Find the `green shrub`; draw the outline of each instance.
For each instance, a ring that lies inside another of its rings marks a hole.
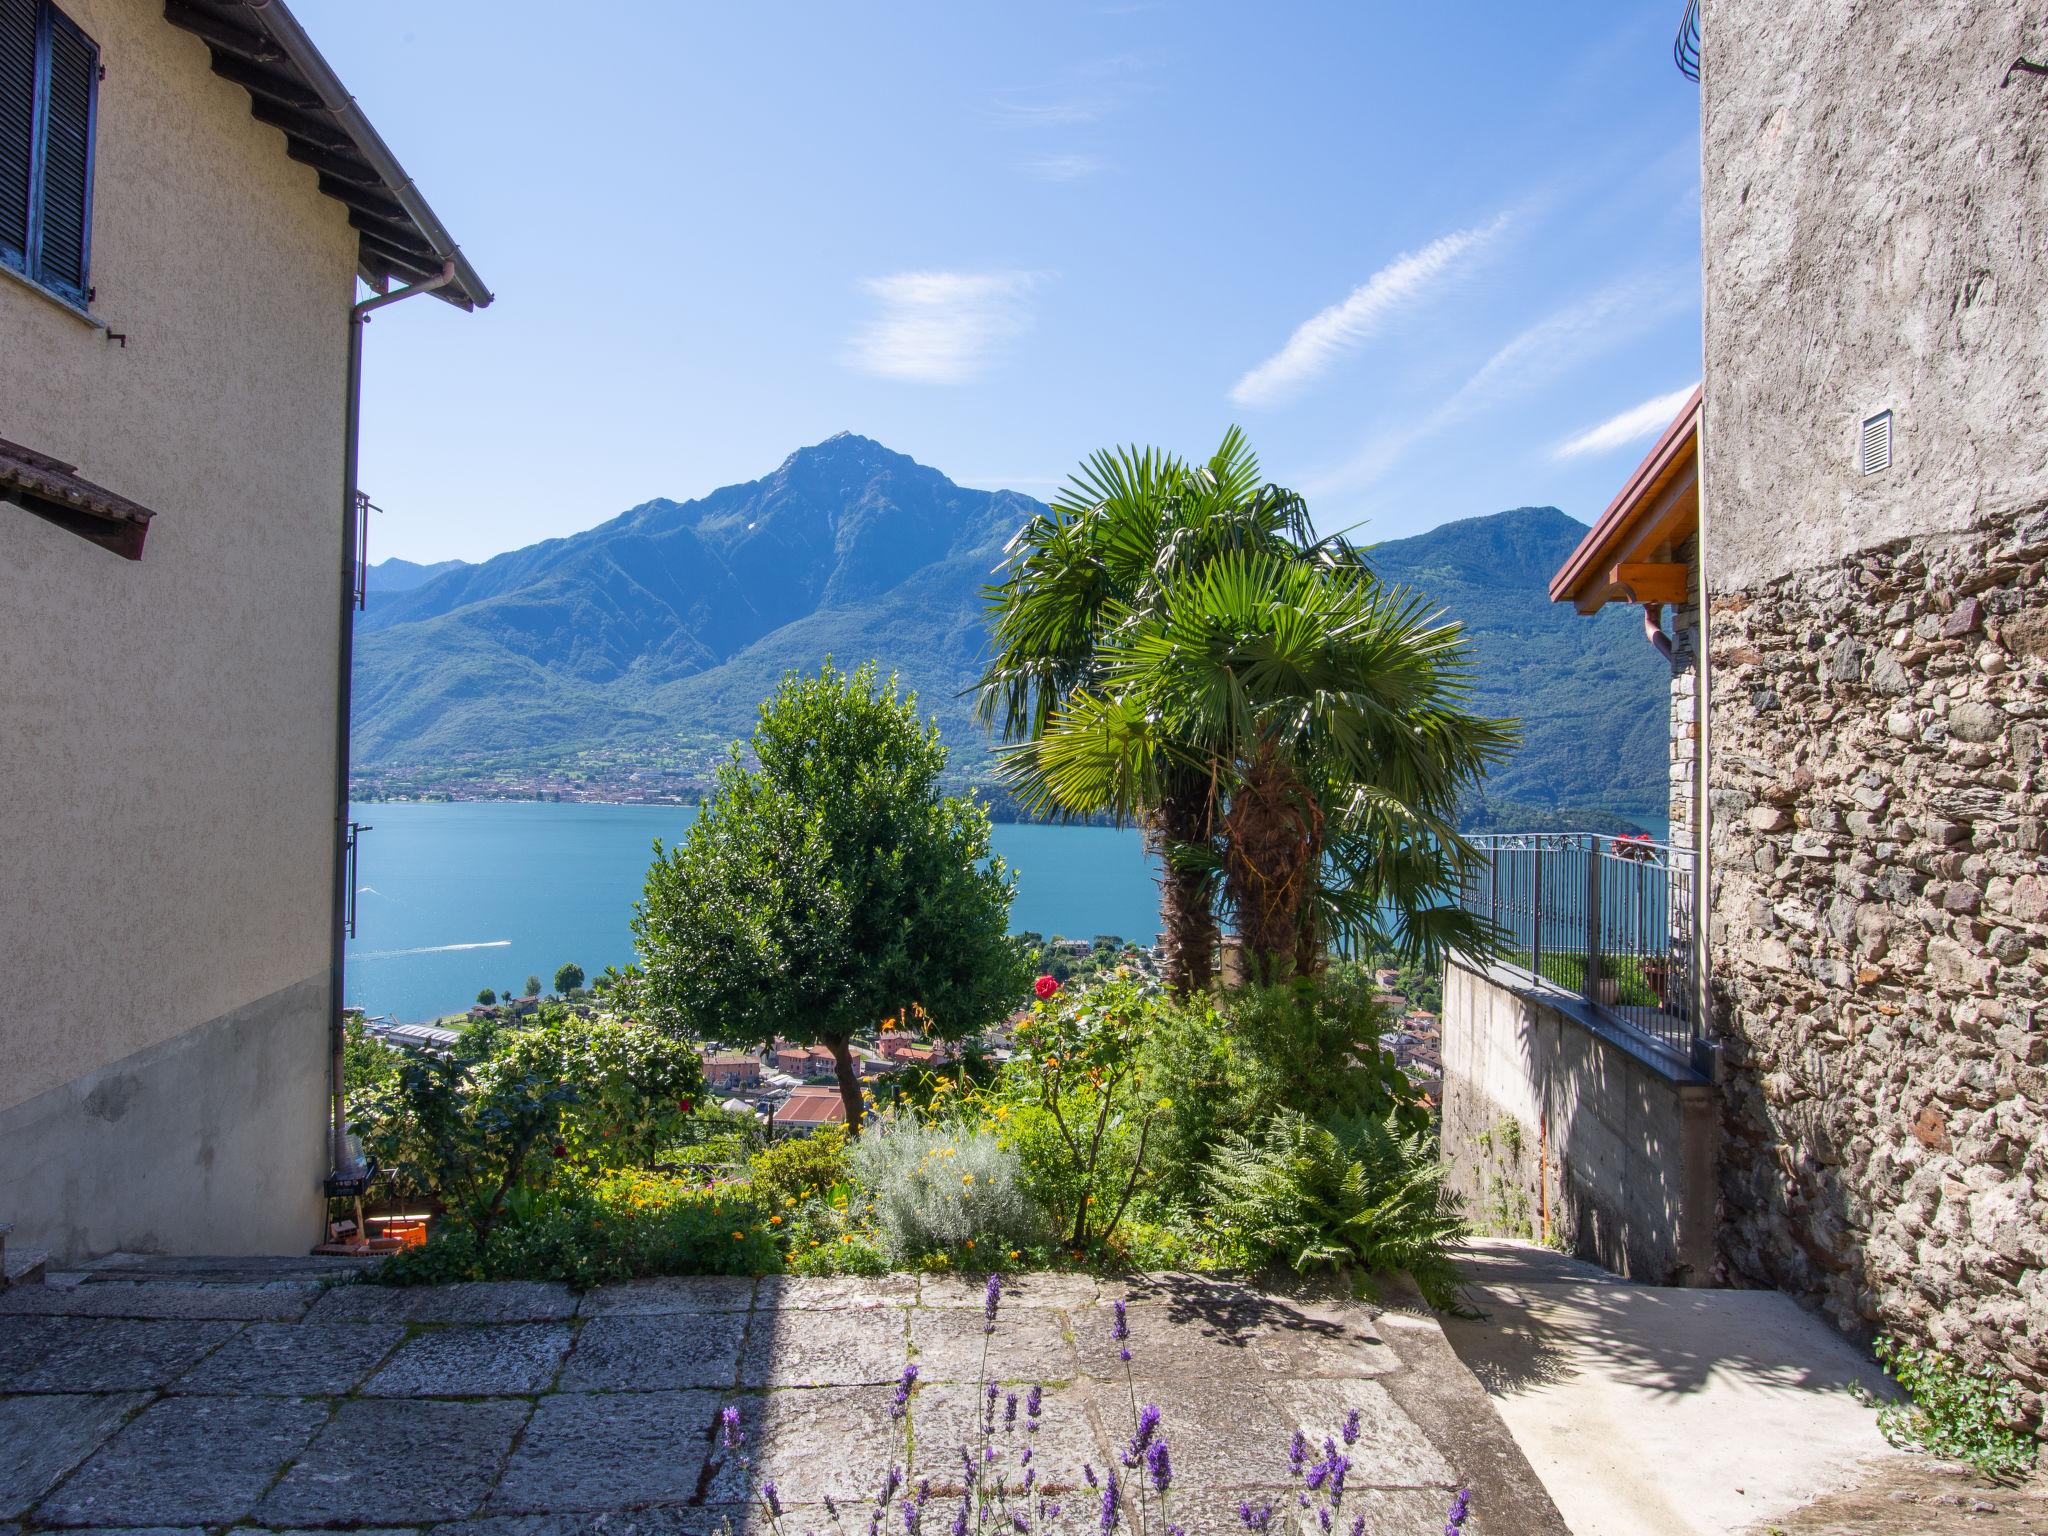
[[[751,1182],[756,1195],[770,1211],[791,1210],[816,1197],[826,1195],[845,1178],[847,1139],[844,1127],[835,1125],[820,1127],[808,1135],[789,1137],[753,1155],[751,1162]]]
[[[428,1284],[477,1279],[561,1280],[579,1289],[600,1283],[659,1275],[775,1273],[782,1265],[765,1211],[745,1187],[727,1184],[708,1189],[694,1183],[638,1172],[617,1172],[583,1180],[570,1179],[548,1189],[519,1191],[487,1233],[459,1224],[441,1226],[425,1246],[392,1256],[371,1277],[385,1284]]]
[[[932,1255],[977,1252],[995,1259],[1039,1241],[1045,1232],[1045,1218],[1024,1190],[1017,1152],[990,1133],[959,1124],[926,1124],[909,1119],[879,1122],[852,1147],[848,1167],[870,1194],[880,1250],[897,1263]]]
[[[438,1200],[452,1217],[485,1237],[516,1196],[545,1187],[563,1168],[589,1172],[648,1165],[688,1118],[703,1084],[696,1052],[643,1026],[576,1019],[562,1014],[533,1027],[493,1033],[485,1055],[408,1055],[393,1079],[372,1087],[354,1107],[352,1127],[398,1188]]]
[[[1173,1112],[1154,1134],[1160,1196],[1193,1207],[1203,1196],[1203,1169],[1224,1137],[1255,1135],[1285,1108],[1315,1119],[1396,1116],[1404,1134],[1425,1133],[1431,1119],[1391,1056],[1376,1043],[1389,1022],[1368,975],[1353,966],[1336,966],[1322,975],[1268,986],[1234,988],[1211,1005],[1206,1000],[1160,1010],[1151,1018],[1142,1053],[1143,1078],[1171,1097]]]
[[[1454,1309],[1457,1274],[1450,1252],[1463,1235],[1463,1225],[1442,1187],[1442,1170],[1424,1137],[1402,1132],[1392,1118],[1361,1117],[1323,1126],[1294,1110],[1284,1110],[1254,1136],[1228,1133],[1208,1168],[1207,1181],[1218,1228],[1249,1260],[1281,1263],[1298,1271],[1356,1266],[1367,1275],[1407,1271],[1432,1307]]]
[[[351,1103],[359,1095],[395,1081],[407,1057],[407,1052],[370,1033],[360,1015],[350,1014],[345,1021],[343,1050],[345,1094]]]
[[[1879,1425],[1892,1444],[1966,1462],[1988,1476],[2018,1478],[2030,1471],[2036,1459],[2036,1440],[2020,1428],[2019,1387],[1986,1364],[1970,1369],[1950,1355],[1886,1337],[1878,1339],[1874,1353],[1911,1399],[1911,1406],[1891,1405],[1880,1411]]]

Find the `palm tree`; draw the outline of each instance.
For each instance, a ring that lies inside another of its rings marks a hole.
[[[990,586],[992,656],[978,690],[977,713],[1014,744],[1039,740],[1058,711],[1099,682],[1101,659],[1116,630],[1156,612],[1169,585],[1231,552],[1265,552],[1336,568],[1357,565],[1356,552],[1340,539],[1317,540],[1300,496],[1260,480],[1258,464],[1241,430],[1231,427],[1209,461],[1198,466],[1153,449],[1101,451],[1090,457],[1057,496],[1011,540],[997,581]],[[1213,860],[1203,857],[1217,835],[1215,784],[1191,757],[1160,759],[1140,795],[1107,808],[1138,824],[1165,863],[1161,903],[1165,980],[1180,992],[1205,988],[1211,980],[1218,933],[1214,902],[1217,881]],[[1074,814],[1079,808],[1040,794],[1032,803],[1051,814]]]
[[[1208,850],[1182,850],[1181,863],[1217,872],[1253,978],[1263,982],[1319,967],[1331,936],[1384,936],[1390,909],[1410,952],[1436,953],[1445,942],[1479,942],[1478,926],[1449,900],[1458,866],[1473,855],[1454,826],[1458,799],[1516,740],[1513,726],[1469,711],[1471,658],[1458,627],[1429,612],[1417,597],[1383,586],[1360,566],[1239,549],[1164,578],[1143,610],[1112,601],[1088,684],[1072,689],[1036,738],[1005,751],[1005,773],[1029,807],[1124,814],[1155,802],[1166,784],[1198,781],[1216,812]]]

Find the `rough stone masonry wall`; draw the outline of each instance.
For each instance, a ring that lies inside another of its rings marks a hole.
[[[2048,1385],[2048,987],[2048,769],[2041,760],[2048,692],[2048,509],[2038,505],[1964,533],[1901,539],[1711,602],[1712,944],[1717,1013],[1725,1050],[1722,1262],[1738,1277],[1806,1296],[1852,1334],[1892,1330],[2007,1369],[2036,1396]]]

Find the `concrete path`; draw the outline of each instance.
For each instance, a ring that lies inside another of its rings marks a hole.
[[[1527,1244],[1484,1239],[1469,1266],[1482,1319],[1447,1321],[1447,1336],[1487,1389],[1575,1536],[1722,1536],[1766,1528],[1818,1496],[1852,1488],[1910,1459],[1890,1449],[1877,1428],[1875,1406],[1892,1392],[1881,1370],[1825,1323],[1775,1292],[1660,1288],[1625,1283],[1594,1266]]]
[[[1115,1465],[1138,1403],[1157,1402],[1171,1454],[1171,1520],[1193,1536],[1243,1536],[1237,1504],[1273,1505],[1272,1533],[1320,1535],[1286,1451],[1297,1427],[1319,1448],[1356,1409],[1359,1428],[1332,1536],[1440,1533],[1455,1489],[1472,1489],[1473,1536],[1566,1536],[1565,1527],[1488,1400],[1427,1313],[1273,1295],[1197,1277],[1021,1276],[1004,1299],[995,1334],[985,1334],[979,1283],[903,1276],[866,1280],[708,1278],[643,1282],[573,1295],[558,1285],[499,1283],[402,1290],[348,1283],[351,1273],[312,1261],[112,1263],[0,1294],[0,1531],[407,1530],[459,1536],[683,1536],[767,1528],[749,1495],[763,1475],[778,1481],[783,1535],[866,1531],[878,1481],[892,1460],[930,1481],[931,1509],[908,1523],[898,1502],[880,1528],[890,1536],[935,1536],[951,1527],[961,1490],[961,1447],[982,1448],[982,1370],[1010,1385],[1045,1384],[1040,1429],[998,1390],[988,1476],[1018,1487],[1027,1459],[1045,1509],[1020,1502],[1030,1534],[1098,1530],[1102,1496],[1085,1485]],[[748,1439],[739,1453],[723,1448],[715,1429],[725,1408],[737,1408]],[[893,1389],[909,1363],[920,1373],[907,1416],[892,1418]],[[1163,1536],[1159,1506],[1127,1503],[1121,1519]],[[1111,1333],[1116,1299],[1129,1304],[1129,1373]],[[1140,1474],[1118,1468],[1128,1494]]]

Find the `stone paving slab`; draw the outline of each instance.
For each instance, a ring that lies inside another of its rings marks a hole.
[[[1099,1473],[1110,1464],[1110,1449],[1128,1439],[1132,1420],[1125,1399],[1086,1384],[1044,1390],[1039,1431],[1028,1432],[1025,1408],[1020,1404],[1015,1428],[1006,1427],[1006,1393],[999,1395],[992,1432],[985,1445],[997,1454],[991,1466],[1011,1489],[1020,1486],[1025,1465],[1021,1453],[1029,1446],[1038,1484],[1056,1493],[1085,1486],[1085,1467],[1094,1466]],[[959,1450],[982,1454],[986,1404],[972,1382],[919,1387],[912,1404],[918,1470],[932,1476],[935,1485],[957,1496],[963,1477]]]
[[[364,1324],[316,1328],[274,1323],[254,1323],[236,1335],[171,1384],[171,1392],[210,1395],[341,1395],[356,1389],[406,1336],[401,1324]]]
[[[699,1498],[720,1399],[711,1392],[653,1392],[628,1394],[558,1394],[541,1400],[488,1504],[492,1514],[606,1510],[657,1503],[680,1504]]]
[[[174,1397],[157,1401],[118,1433],[33,1512],[38,1525],[89,1526],[197,1523],[222,1524],[243,1519],[288,1462],[299,1453],[330,1414],[327,1403],[289,1399]]]
[[[875,1277],[840,1276],[836,1277],[766,1276],[759,1281],[754,1304],[760,1310],[841,1310],[914,1305],[919,1297],[918,1277],[906,1274],[893,1274]]]
[[[611,1315],[592,1318],[584,1324],[558,1384],[561,1391],[629,1391],[731,1388],[735,1383],[748,1321],[745,1313],[710,1312],[649,1315]]]
[[[161,1388],[190,1368],[200,1358],[238,1333],[242,1324],[218,1321],[191,1322],[65,1319],[71,1325],[56,1336],[33,1365],[21,1371],[10,1383],[11,1389],[26,1392],[116,1392]]]
[[[0,1536],[161,1524],[227,1536],[345,1530],[363,1536],[683,1536],[768,1536],[753,1493],[765,1471],[791,1510],[780,1536],[839,1535],[821,1507],[826,1494],[846,1502],[845,1536],[860,1536],[882,1470],[911,1450],[936,1499],[958,1500],[961,1446],[983,1446],[982,1347],[997,1383],[991,1474],[1017,1485],[1028,1446],[1039,1487],[1068,1505],[1067,1529],[1095,1527],[1083,1469],[1115,1466],[1137,1403],[1157,1402],[1175,1463],[1176,1520],[1193,1536],[1241,1536],[1235,1500],[1248,1489],[1280,1503],[1272,1536],[1323,1536],[1296,1503],[1285,1448],[1296,1425],[1320,1443],[1355,1405],[1362,1415],[1346,1510],[1370,1514],[1368,1532],[1439,1532],[1452,1490],[1463,1480],[1478,1488],[1470,1533],[1565,1536],[1541,1487],[1433,1317],[1307,1290],[1283,1297],[1207,1277],[1050,1275],[1006,1279],[996,1334],[982,1334],[983,1281],[970,1276],[661,1280],[606,1287],[577,1298],[561,1286],[510,1282],[429,1288],[335,1285],[297,1321],[0,1313]],[[151,1285],[139,1260],[115,1273],[52,1277],[60,1290],[136,1291]],[[719,1407],[739,1409],[748,1435],[743,1462],[715,1444]],[[221,1264],[222,1311],[273,1283]],[[1128,1376],[1110,1334],[1113,1300],[1127,1299],[1134,1361]],[[907,1420],[889,1414],[897,1378],[912,1360],[920,1369]],[[1029,1383],[1044,1383],[1041,1429],[1028,1434],[1022,1404]],[[205,1288],[205,1270],[167,1271],[167,1292]]]
[[[331,1288],[310,1310],[305,1320],[311,1323],[385,1321],[463,1324],[564,1320],[575,1314],[576,1299],[566,1286],[547,1282],[489,1281],[433,1286],[397,1287],[358,1283]]]
[[[725,1403],[739,1408],[747,1440],[745,1450],[750,1466],[721,1451],[705,1494],[711,1502],[747,1504],[761,1476],[774,1476],[787,1502],[814,1504],[829,1496],[846,1502],[872,1496],[888,1459],[900,1459],[903,1429],[889,1414],[890,1393],[869,1387],[832,1387],[727,1396]]]
[[[0,1316],[0,1390],[18,1390],[19,1379],[43,1358],[50,1348],[68,1338],[87,1337],[93,1331],[90,1323],[75,1323],[69,1320],[29,1316]]]
[[[745,1312],[753,1305],[756,1281],[748,1276],[692,1276],[645,1279],[594,1288],[581,1297],[577,1312],[586,1317],[617,1315],[732,1311]]]
[[[147,1393],[0,1397],[0,1520],[21,1515],[119,1428],[125,1418],[151,1400]]]
[[[564,1323],[517,1323],[427,1330],[408,1339],[361,1389],[366,1396],[459,1397],[535,1394],[551,1387],[571,1344],[571,1331]]]
[[[744,1387],[791,1387],[889,1383],[897,1380],[908,1361],[907,1319],[904,1309],[888,1308],[870,1311],[754,1312],[741,1358],[740,1385]]]
[[[1049,1307],[1066,1309],[1095,1305],[1099,1294],[1098,1282],[1092,1275],[1060,1272],[1034,1272],[1003,1277],[1001,1305],[1005,1308]],[[985,1304],[986,1276],[930,1276],[923,1278],[918,1299],[920,1306],[935,1308],[969,1307],[980,1310]]]
[[[252,1286],[183,1286],[132,1282],[83,1284],[75,1286],[28,1285],[0,1290],[0,1313],[146,1319],[297,1320],[307,1312],[324,1287],[314,1283]]]
[[[462,1518],[475,1512],[489,1493],[532,1410],[528,1402],[512,1399],[463,1402],[360,1399],[341,1404],[333,1419],[256,1508],[256,1519],[268,1525],[326,1524],[352,1518],[386,1525]]]
[[[983,1311],[960,1308],[919,1309],[912,1314],[910,1336],[921,1378],[930,1381],[982,1381],[984,1368],[995,1381],[1050,1382],[1072,1380],[1079,1372],[1064,1313],[1048,1309],[1024,1309],[1000,1318],[995,1332],[986,1333]]]

